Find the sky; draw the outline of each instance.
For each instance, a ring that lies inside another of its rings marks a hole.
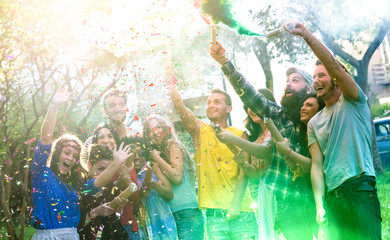
[[[209,27],[202,19],[190,0],[146,0],[140,1],[118,0],[88,0],[81,2],[77,0],[69,0],[56,3],[59,12],[71,20],[71,24],[78,21],[84,22],[73,28],[69,26],[69,31],[80,36],[80,44],[64,52],[63,61],[70,61],[75,57],[72,55],[89,46],[105,49],[119,58],[129,52],[146,51],[152,52],[169,40],[179,40],[185,37],[190,39],[195,37],[202,31],[209,31]],[[237,20],[252,31],[263,34],[272,29],[260,29],[248,14],[249,10],[258,10],[270,3],[274,6],[288,4],[288,0],[273,1],[269,0],[258,1],[248,0],[235,0],[233,5]],[[265,88],[265,77],[260,65],[253,52],[248,55],[237,53],[236,66],[255,88]],[[389,0],[348,0],[351,14],[360,17],[368,12],[382,17]],[[276,58],[271,64],[274,80],[274,91],[275,99],[279,102],[283,93],[286,79],[285,70],[293,65],[289,63],[279,63]],[[233,96],[233,125],[243,128],[242,123],[246,116],[242,109],[242,103],[226,81],[229,93]],[[301,66],[311,74],[314,68],[314,57],[313,56]],[[81,3],[87,4],[89,15],[86,19],[83,15],[85,12],[73,7]],[[187,92],[184,98],[200,96],[199,91]],[[216,70],[215,80],[205,80],[222,83],[222,78]],[[230,38],[218,39],[221,43],[227,45]],[[209,61],[201,64],[216,64],[210,57]],[[204,50],[201,54],[207,54],[208,49]],[[231,49],[227,49],[228,55]],[[215,87],[220,87],[217,83]]]

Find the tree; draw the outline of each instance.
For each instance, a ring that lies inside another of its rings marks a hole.
[[[288,38],[283,37],[286,33],[282,33],[278,36],[272,37],[267,39],[263,38],[253,38],[252,43],[252,48],[264,72],[266,79],[266,87],[273,92],[273,75],[271,69],[271,61],[274,59],[278,59],[279,63],[286,61],[298,65],[307,59],[309,49],[307,45],[301,42]],[[272,30],[280,27],[284,23],[283,14],[284,9],[282,9],[269,5],[257,11],[250,11],[250,13],[253,17],[253,19],[261,29]]]
[[[121,59],[112,56],[106,51],[93,51],[93,53],[100,54],[100,58],[111,59],[108,64],[97,64],[98,56],[88,53],[89,58],[84,60],[74,59],[66,62],[62,61],[64,55],[59,43],[64,38],[61,33],[66,30],[59,28],[55,31],[47,31],[46,27],[50,29],[50,24],[46,25],[38,24],[46,19],[45,12],[34,11],[34,8],[30,8],[32,3],[27,1],[22,4],[17,1],[0,1],[1,38],[0,51],[0,111],[2,140],[0,144],[1,155],[0,166],[0,195],[1,219],[3,219],[7,229],[7,234],[10,239],[24,239],[24,230],[26,219],[26,214],[30,209],[31,205],[29,175],[29,166],[31,162],[33,150],[38,138],[41,124],[49,102],[56,89],[60,87],[65,87],[72,90],[75,98],[71,105],[60,112],[59,122],[61,126],[56,133],[56,137],[68,130],[75,132],[85,126],[85,119],[93,119],[96,125],[97,118],[94,110],[99,100],[98,96],[113,87],[118,82],[119,77],[113,79],[111,83],[102,90],[97,82],[102,75],[110,75],[111,71],[120,68]],[[88,106],[88,100],[84,99],[91,99],[91,107],[87,107],[89,113],[84,116],[80,114],[80,108]],[[19,233],[15,230],[20,229]]]
[[[351,17],[352,14],[346,2],[342,1],[317,1],[314,5],[312,1],[299,1],[299,5],[293,5],[292,10],[297,13],[302,13],[302,7],[307,14],[304,20],[311,28],[316,30],[320,35],[326,46],[337,56],[354,68],[356,71],[355,81],[366,94],[368,94],[367,75],[369,62],[372,56],[379,46],[390,29],[390,4],[387,4],[387,11],[382,19],[372,13],[376,19],[372,19],[362,16],[360,21],[354,23],[355,18]],[[358,54],[345,50],[345,41],[359,49]],[[335,31],[335,28],[339,28],[340,23],[347,23],[343,27],[343,31]],[[332,8],[325,11],[317,11],[321,5],[324,8]],[[361,56],[361,60],[357,58]]]
[[[350,9],[347,2],[343,1],[317,1],[314,3],[311,1],[301,1],[291,0],[292,4],[288,8],[293,13],[298,15],[303,11],[307,13],[302,20],[311,28],[320,35],[325,44],[335,55],[341,59],[351,67],[356,70],[356,76],[354,76],[356,82],[364,92],[368,95],[367,73],[370,60],[372,56],[379,46],[390,29],[390,5],[388,2],[386,13],[383,18],[379,18],[374,14],[370,18],[362,16],[353,17],[354,13]],[[372,122],[372,128],[373,132],[372,137],[374,161],[374,166],[377,173],[382,173],[383,170],[377,147],[374,126]],[[346,41],[360,51],[357,52],[353,51],[349,52],[345,49]],[[357,56],[362,56],[360,61]],[[365,48],[365,51],[360,50]]]

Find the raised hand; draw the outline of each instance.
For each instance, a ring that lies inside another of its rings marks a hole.
[[[64,88],[61,88],[57,90],[52,99],[51,102],[52,105],[60,105],[67,102],[71,99],[72,94],[69,90]]]
[[[295,35],[299,36],[304,37],[305,31],[307,30],[305,26],[301,23],[296,21],[290,21],[292,22],[288,22],[284,24],[283,25],[284,29],[288,32],[294,35]]]
[[[121,164],[123,163],[133,156],[133,152],[132,154],[131,151],[130,145],[128,145],[124,147],[124,143],[122,142],[118,149],[116,151],[116,146],[113,150],[113,155],[115,160],[116,160]]]
[[[168,56],[166,56],[164,60],[163,66],[164,68],[164,76],[165,82],[168,86],[172,86],[176,85],[177,81],[177,78],[176,78],[174,69],[173,64],[170,57]]]
[[[216,42],[217,46],[217,50],[214,50],[213,44],[214,43],[210,42],[209,49],[210,54],[216,61],[222,65],[228,60],[225,55],[226,50],[224,48],[218,41]]]
[[[60,105],[67,102],[71,99],[71,92],[66,89],[58,89],[54,95],[52,99],[47,112],[41,128],[41,137],[40,139],[42,144],[47,145],[51,144],[53,140],[53,136],[54,130],[56,123],[56,117],[59,106]]]

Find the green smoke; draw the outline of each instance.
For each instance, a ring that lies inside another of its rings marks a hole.
[[[237,31],[240,35],[255,36],[261,36],[261,35],[253,32],[248,29],[242,25],[236,20],[234,18],[231,1],[227,0],[205,0],[203,4],[202,5],[202,9],[203,13],[204,13],[211,16],[213,20],[216,24],[220,22],[221,22],[230,27],[231,28],[236,29]]]

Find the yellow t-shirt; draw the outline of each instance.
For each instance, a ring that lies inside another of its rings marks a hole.
[[[239,173],[238,165],[234,162],[233,157],[234,155],[226,145],[218,141],[210,125],[203,123],[200,130],[199,141],[199,146],[196,147],[195,153],[195,157],[197,172],[199,189],[198,190],[199,208],[203,209],[207,208],[222,209],[226,210],[229,208],[234,195],[235,190]],[[247,188],[241,202],[241,211],[251,212],[253,211],[249,207],[252,202],[250,198],[248,189]],[[238,129],[233,127],[229,127],[225,129],[230,131],[237,136],[241,137],[244,131]]]

